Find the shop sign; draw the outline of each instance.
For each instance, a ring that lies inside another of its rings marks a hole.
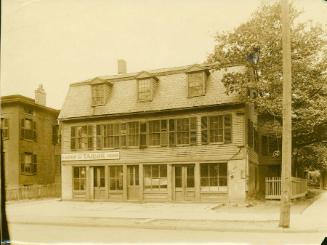
[[[80,161],[87,160],[118,160],[120,156],[119,153],[120,152],[99,152],[95,153],[78,153],[62,154],[61,156],[61,160],[64,161],[73,161],[82,160]]]

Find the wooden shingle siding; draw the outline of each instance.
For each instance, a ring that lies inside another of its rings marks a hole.
[[[137,98],[137,83],[135,79],[113,82],[112,91],[108,99],[106,104],[102,106],[92,107],[91,84],[83,84],[74,86],[70,86],[68,93],[59,117],[61,119],[74,117],[133,112],[159,110],[206,105],[211,105],[225,103],[239,102],[239,96],[235,94],[227,95],[221,80],[224,70],[211,70],[207,80],[206,94],[200,97],[188,98],[188,93],[187,74],[183,72],[176,74],[162,76],[158,76],[158,87],[155,92],[151,102],[139,102]],[[239,67],[227,68],[238,71]]]

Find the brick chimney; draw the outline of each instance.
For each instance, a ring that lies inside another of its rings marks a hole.
[[[118,74],[123,74],[127,73],[127,68],[126,61],[122,59],[120,59],[117,61],[118,67]]]
[[[45,106],[46,106],[46,93],[44,89],[43,90],[43,86],[41,83],[38,88],[35,91],[35,103]]]

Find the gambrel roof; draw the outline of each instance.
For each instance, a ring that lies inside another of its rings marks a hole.
[[[71,84],[63,106],[58,119],[64,120],[75,119],[81,117],[88,117],[104,115],[110,115],[157,111],[171,109],[178,109],[189,108],[199,106],[208,106],[220,104],[233,104],[241,102],[239,96],[235,94],[227,95],[224,87],[221,81],[223,74],[227,71],[241,71],[245,68],[242,66],[230,66],[219,70],[215,70],[209,65],[194,65],[180,67],[159,69],[155,70],[109,76],[102,76],[85,81]],[[207,79],[206,95],[192,98],[188,97],[187,73],[190,72],[203,71],[210,73]],[[137,90],[137,78],[154,77],[160,81],[151,102],[142,102],[138,101]],[[98,82],[99,80],[108,82],[113,84],[111,93],[105,105],[92,107],[92,100],[91,85]]]

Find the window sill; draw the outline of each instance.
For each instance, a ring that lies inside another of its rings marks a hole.
[[[34,176],[37,174],[35,173],[20,173],[20,175],[27,176]]]
[[[168,190],[167,189],[165,190],[157,189],[159,190],[145,190],[144,188],[144,194],[155,194],[159,193],[162,194],[168,194]]]

